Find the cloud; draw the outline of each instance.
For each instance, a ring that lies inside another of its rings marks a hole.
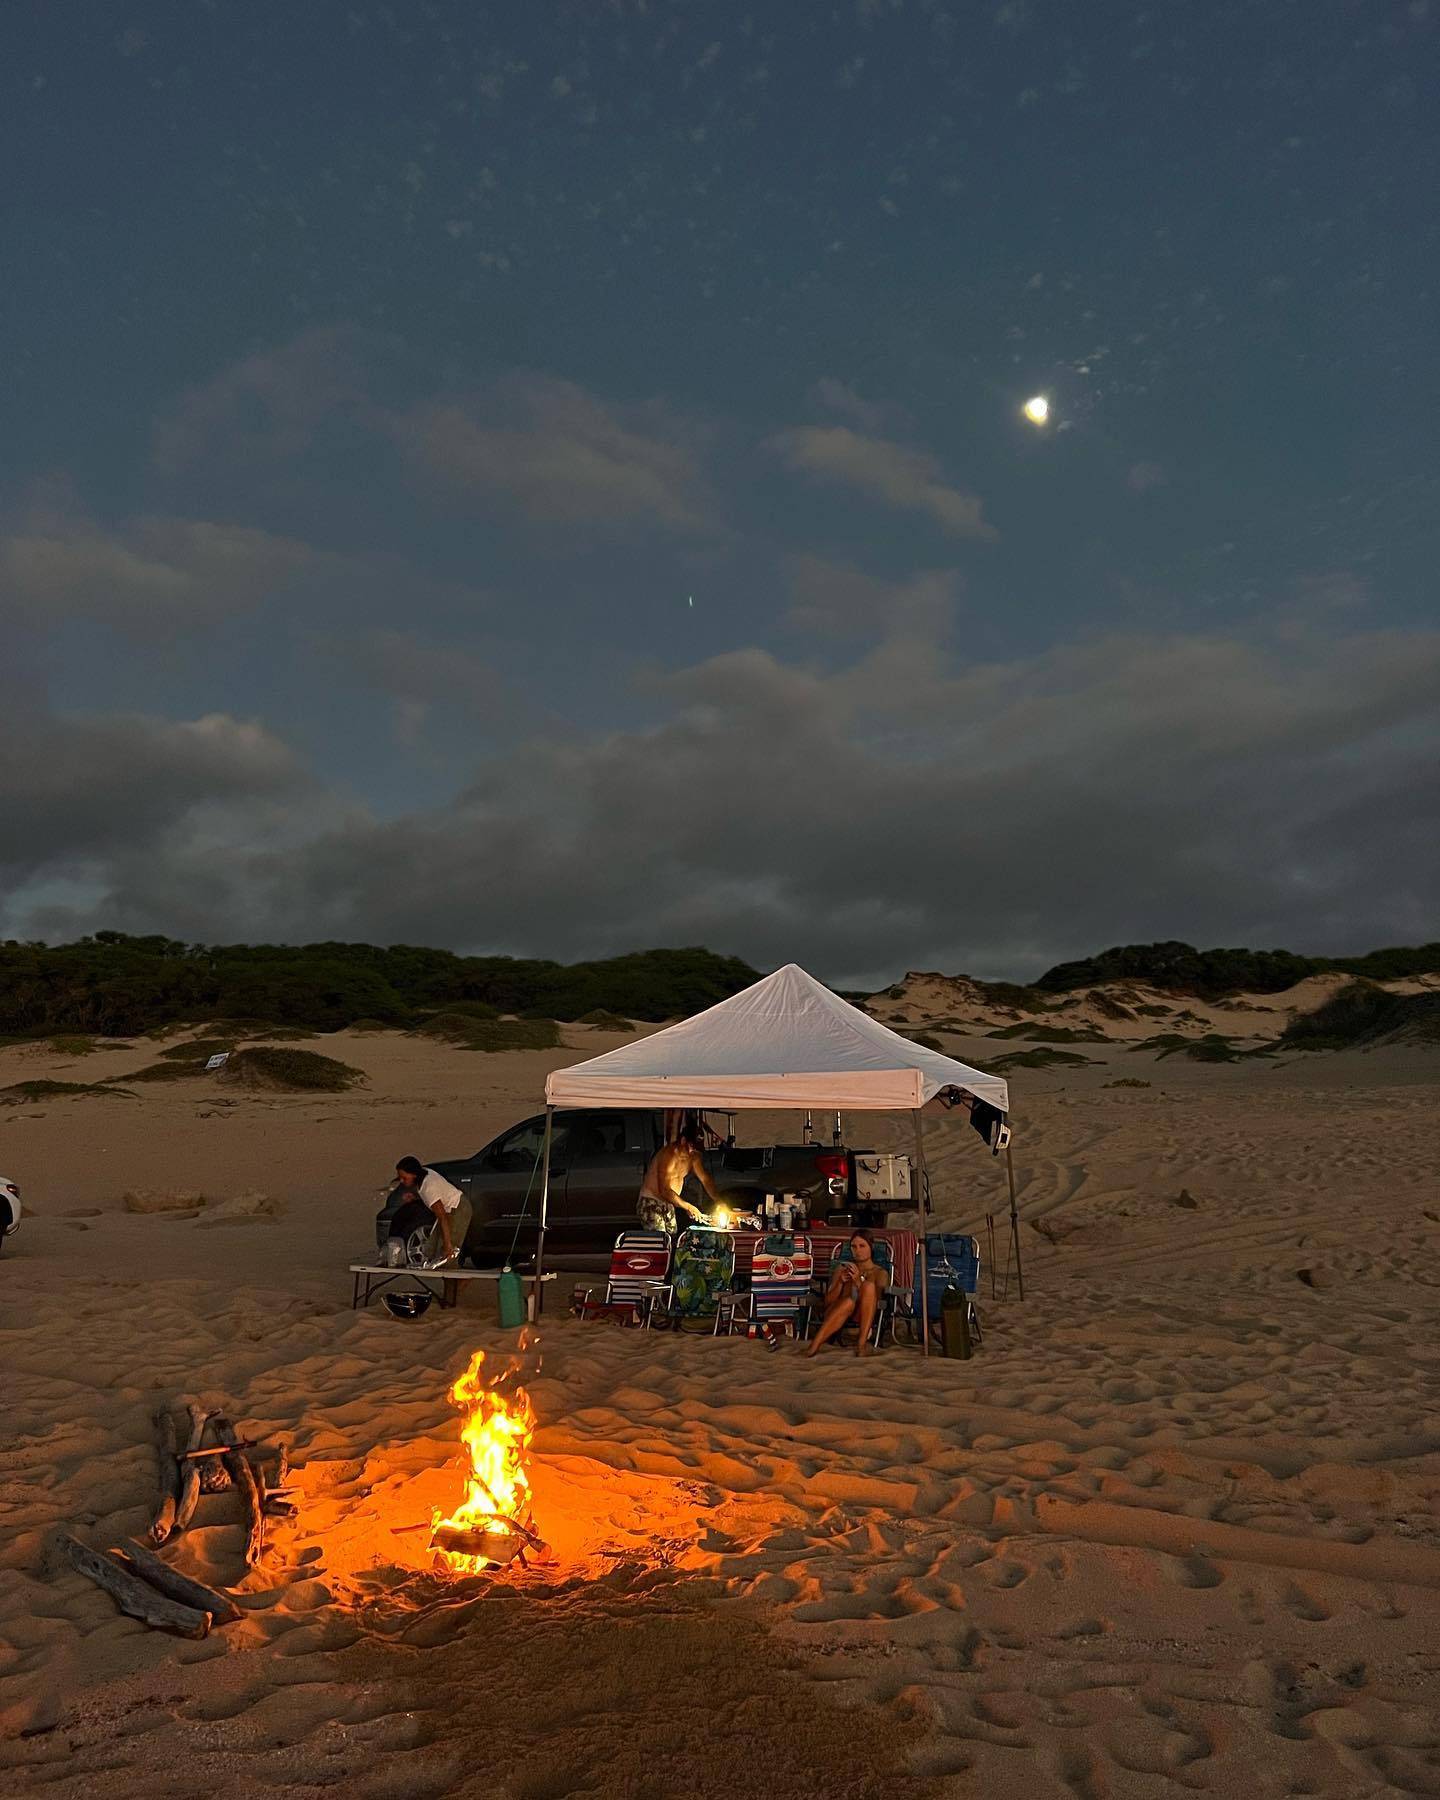
[[[99,869],[102,885],[111,886],[127,869],[155,857],[158,871],[186,847],[204,841],[253,844],[278,806],[292,807],[311,792],[311,783],[293,752],[262,726],[218,713],[180,722],[135,714],[70,716],[14,701],[0,713],[0,867],[9,885],[41,876],[53,880]]]
[[[176,474],[208,459],[228,464],[293,459],[314,447],[321,432],[340,422],[364,435],[383,432],[385,414],[374,393],[396,364],[408,360],[402,345],[385,335],[348,325],[311,329],[285,344],[246,356],[210,380],[190,388],[156,421],[152,458],[159,469]]]
[[[706,534],[718,529],[718,502],[702,469],[694,433],[660,405],[624,407],[609,405],[576,384],[544,376],[509,377],[488,394],[426,404],[407,415],[397,427],[416,464],[449,488],[497,503],[514,502],[532,522],[623,529],[644,525],[681,535]]]
[[[928,454],[842,426],[789,428],[773,437],[768,445],[792,471],[853,488],[897,509],[925,514],[952,536],[988,541],[999,535],[984,519],[981,499],[948,484],[937,461]]]
[[[182,630],[231,611],[259,604],[275,591],[325,560],[311,547],[296,540],[235,523],[158,516],[137,518],[113,529],[104,528],[76,509],[43,505],[33,508],[14,530],[0,536],[0,593],[16,615],[44,628],[77,616],[147,632]]]
[[[866,400],[852,387],[835,377],[823,376],[814,385],[810,393],[816,404],[849,419],[864,429],[873,432],[882,430],[894,415],[893,409]]]
[[[396,742],[417,749],[448,744],[454,737],[457,719],[472,727],[476,722],[512,724],[518,702],[511,686],[491,658],[459,645],[432,641],[392,628],[374,628],[338,637],[319,637],[317,646],[331,664],[344,663],[363,681],[386,695],[391,704]]]
[[[791,598],[784,621],[794,631],[812,632],[829,637],[873,637],[900,634],[932,640],[942,635],[949,626],[961,580],[957,570],[925,571],[899,582],[874,577],[852,566],[806,553],[786,557],[783,570]]]
[[[575,957],[658,943],[707,942],[767,966],[794,956],[832,979],[877,979],[916,964],[1015,976],[1109,942],[1160,937],[1343,950],[1417,938],[1433,929],[1432,899],[1440,880],[1440,830],[1431,775],[1440,737],[1440,633],[1417,631],[1333,636],[1316,631],[1281,638],[1183,634],[1111,637],[988,665],[891,640],[834,675],[793,666],[758,650],[738,651],[650,681],[647,728],[522,739],[483,761],[450,804],[384,821],[344,815],[285,844],[194,846],[181,835],[160,854],[113,855],[125,798],[117,789],[102,825],[113,854],[95,922],[215,935],[414,941]]]

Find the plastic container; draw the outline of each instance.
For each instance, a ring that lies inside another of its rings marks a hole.
[[[510,1266],[506,1264],[497,1281],[497,1301],[500,1327],[504,1329],[518,1327],[525,1321],[526,1313],[524,1294],[520,1278]]]
[[[943,1352],[947,1358],[969,1360],[972,1354],[972,1343],[969,1325],[969,1298],[959,1286],[953,1284],[945,1288],[941,1298],[941,1336]]]

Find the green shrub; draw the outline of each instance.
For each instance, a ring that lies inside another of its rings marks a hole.
[[[943,1045],[940,1039],[928,1032],[908,1032],[903,1034],[908,1037],[910,1041],[923,1048],[934,1051],[943,1051]]]
[[[1015,1069],[1030,1069],[1039,1070],[1060,1066],[1092,1066],[1095,1060],[1072,1052],[1046,1047],[1037,1047],[1027,1051],[1009,1053],[987,1061],[989,1072],[1004,1074]]]
[[[555,1020],[519,1019],[515,1020],[475,1021],[473,1029],[462,1044],[465,1049],[490,1053],[514,1050],[536,1050],[556,1048],[562,1044],[558,1027]]]
[[[1118,1078],[1101,1085],[1106,1088],[1118,1088],[1147,1089],[1151,1087],[1151,1082],[1136,1078]]]
[[[93,1039],[88,1036],[57,1036],[49,1039],[47,1048],[55,1054],[79,1057],[94,1053],[97,1047]]]
[[[177,1061],[205,1061],[210,1055],[234,1051],[236,1039],[232,1038],[202,1038],[171,1046],[158,1052],[162,1059]]]
[[[582,1015],[578,1022],[608,1031],[621,1032],[630,1032],[635,1028],[631,1021],[603,1008],[596,1008]]]
[[[191,1060],[185,1061],[161,1061],[144,1066],[115,1079],[127,1082],[156,1083],[175,1081],[201,1077],[205,1072],[203,1061]]]
[[[1291,1019],[1275,1047],[1290,1050],[1315,1050],[1360,1047],[1386,1041],[1430,1043],[1440,1042],[1440,993],[1430,992],[1411,995],[1395,995],[1362,980],[1348,984],[1314,1012]]]
[[[561,1041],[556,1021],[549,1019],[486,1019],[467,1014],[447,1011],[423,1022],[417,1029],[423,1034],[441,1039],[460,1048],[478,1051],[495,1052],[519,1049],[542,1049],[559,1047]]]
[[[338,1060],[311,1051],[257,1046],[236,1051],[218,1073],[223,1080],[240,1082],[246,1085],[302,1092],[344,1092],[364,1080],[363,1072]]]
[[[42,1079],[24,1081],[0,1089],[0,1104],[18,1105],[34,1101],[95,1095],[106,1096],[135,1097],[125,1094],[123,1089],[107,1084],[91,1084]]]
[[[989,1030],[988,1035],[993,1038],[1018,1039],[1046,1043],[1108,1042],[1104,1033],[1089,1027],[1078,1029],[1023,1022],[1007,1027]]]

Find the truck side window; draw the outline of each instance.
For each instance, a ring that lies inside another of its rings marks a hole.
[[[623,1156],[626,1151],[626,1117],[623,1112],[578,1114],[569,1128],[568,1143],[572,1156],[578,1164],[602,1157]]]
[[[528,1172],[536,1165],[542,1155],[544,1143],[544,1120],[531,1120],[507,1133],[494,1144],[485,1159],[486,1167],[497,1172],[506,1173]],[[559,1145],[561,1134],[557,1133],[552,1139],[552,1162]]]

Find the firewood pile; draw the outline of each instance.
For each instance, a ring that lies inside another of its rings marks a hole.
[[[121,1611],[152,1627],[195,1639],[205,1638],[212,1627],[236,1622],[243,1614],[232,1595],[194,1579],[155,1551],[179,1539],[193,1520],[202,1494],[229,1492],[238,1498],[245,1529],[244,1566],[253,1568],[263,1552],[267,1519],[296,1512],[287,1487],[288,1453],[285,1445],[268,1446],[238,1435],[226,1408],[205,1408],[191,1399],[181,1403],[189,1424],[183,1450],[174,1410],[168,1407],[156,1413],[158,1491],[148,1535],[152,1548],[131,1539],[104,1551],[89,1547],[68,1532],[63,1535],[64,1550],[73,1567],[109,1594]]]

